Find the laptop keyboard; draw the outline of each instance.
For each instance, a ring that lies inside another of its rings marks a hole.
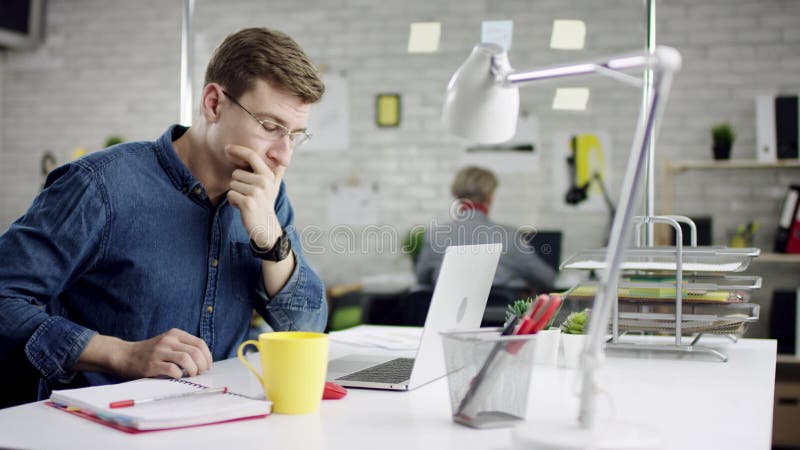
[[[368,382],[383,383],[399,383],[408,380],[410,377],[414,362],[414,358],[397,358],[380,364],[336,379],[340,380]]]

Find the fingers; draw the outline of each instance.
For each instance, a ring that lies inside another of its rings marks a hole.
[[[232,144],[230,144],[225,147],[226,153],[230,159],[237,160],[248,164],[254,173],[259,175],[272,174],[272,172],[264,161],[259,157],[255,151],[243,146]]]
[[[183,378],[183,373],[180,367],[174,363],[161,361],[155,364],[154,367],[155,373],[149,376],[167,376],[171,378],[178,379]]]
[[[178,349],[190,354],[197,365],[201,372],[210,369],[213,361],[209,348],[204,340],[179,329],[173,329],[182,345],[183,346]]]
[[[254,195],[260,187],[251,184],[247,184],[239,181],[232,181],[229,187],[231,191],[234,191],[244,195]]]
[[[227,192],[226,196],[230,204],[236,208],[240,210],[244,209],[247,201],[247,197],[241,193],[231,190]]]
[[[252,172],[240,169],[236,169],[233,174],[232,179],[251,184],[257,184],[262,178],[258,176],[266,176],[274,186],[279,187],[288,167],[284,165],[279,165],[273,169],[268,166],[258,155],[256,152],[246,147],[235,145],[228,145],[226,149],[228,157],[248,164],[251,168]]]
[[[275,185],[277,189],[280,185],[287,168],[286,166],[280,165],[282,166],[278,166],[275,170],[275,178],[274,185]]]
[[[239,181],[243,183],[250,184],[256,184],[262,181],[264,178],[258,175],[248,171],[240,169],[236,169],[232,174],[232,180]]]
[[[191,354],[183,351],[173,351],[164,356],[164,360],[173,363],[184,370],[188,376],[198,376],[199,370],[197,363],[193,358]]]
[[[157,376],[164,375],[174,378],[180,378],[185,374],[189,376],[196,376],[210,369],[213,360],[207,346],[203,340],[182,330],[172,329],[152,339],[141,342],[145,344],[152,341],[152,346],[145,356],[147,370],[144,376]]]
[[[199,352],[198,360],[201,358],[205,360],[205,367],[202,371],[209,369],[213,363],[213,359],[209,349],[205,341],[198,337],[190,334],[182,330],[176,330],[182,333],[180,337],[181,342],[190,346]]]

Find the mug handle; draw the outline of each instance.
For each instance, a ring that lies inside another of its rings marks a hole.
[[[258,350],[258,341],[254,340],[247,340],[238,346],[237,355],[239,360],[254,374],[263,387],[263,378],[258,372],[247,360],[244,356],[243,353],[244,348],[249,345],[254,345]]]

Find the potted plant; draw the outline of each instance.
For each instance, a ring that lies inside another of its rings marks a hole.
[[[402,250],[410,256],[413,265],[416,265],[418,257],[421,252],[424,241],[425,231],[423,227],[418,226],[411,229],[405,236],[402,243]]]
[[[711,130],[713,146],[713,158],[716,160],[726,160],[730,158],[732,145],[735,139],[735,134],[729,122],[723,122],[713,126]]]
[[[533,302],[533,298],[529,297],[525,299],[518,299],[513,302],[507,306],[506,314],[505,319],[506,325],[510,321],[513,316],[522,317],[528,309],[529,305]]]
[[[588,324],[590,310],[587,308],[582,311],[570,313],[561,325],[563,356],[563,366],[569,368],[577,368],[580,361],[580,356],[585,346],[586,336],[586,328]]]

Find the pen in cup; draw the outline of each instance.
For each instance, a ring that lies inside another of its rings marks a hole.
[[[161,396],[141,399],[131,399],[115,401],[109,403],[109,408],[119,408],[130,407],[141,404],[159,401],[176,399],[201,395],[206,395],[222,393],[228,393],[228,387],[220,387],[218,388],[208,388],[201,390],[178,394]]]

